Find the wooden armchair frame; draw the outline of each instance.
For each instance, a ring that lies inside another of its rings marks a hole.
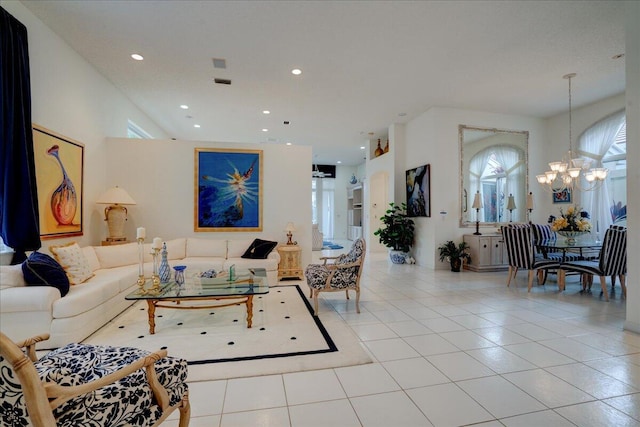
[[[36,344],[49,338],[49,334],[44,334],[15,343],[0,331],[0,353],[11,365],[21,385],[30,420],[35,427],[53,427],[57,425],[52,411],[68,401],[76,397],[96,390],[113,383],[140,369],[145,369],[147,380],[155,398],[163,413],[153,426],[158,426],[177,408],[180,412],[179,427],[188,427],[190,416],[190,406],[187,392],[177,405],[170,406],[169,397],[165,388],[159,383],[154,366],[155,362],[167,356],[167,350],[161,350],[150,354],[102,378],[77,386],[63,386],[53,383],[41,381],[34,364],[37,360],[35,349]]]

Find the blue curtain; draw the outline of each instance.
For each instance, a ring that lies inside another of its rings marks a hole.
[[[0,234],[6,245],[13,248],[15,253],[11,264],[21,263],[26,257],[25,251],[35,250],[41,248],[37,192],[35,174],[33,140],[31,118],[30,78],[27,32],[26,27],[0,6],[0,133],[1,137],[0,162],[2,169],[0,173]]]

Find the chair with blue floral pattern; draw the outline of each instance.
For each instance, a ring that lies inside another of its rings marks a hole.
[[[185,360],[167,357],[167,351],[163,350],[152,353],[134,348],[71,344],[52,351],[37,360],[35,350],[36,343],[48,339],[47,333],[16,344],[0,331],[0,425],[8,427],[29,426],[39,427],[72,426],[100,427],[105,426],[158,426],[177,408],[180,413],[179,427],[188,427],[190,415],[187,383],[187,365]]]
[[[357,313],[360,313],[359,305],[360,291],[359,283],[363,267],[366,247],[364,238],[359,238],[353,244],[349,252],[335,257],[320,257],[324,264],[309,264],[305,270],[305,275],[307,283],[310,288],[310,296],[314,301],[315,316],[318,316],[318,297],[321,292],[328,292],[345,291],[347,300],[349,297],[349,290],[354,290],[356,293],[356,307]]]

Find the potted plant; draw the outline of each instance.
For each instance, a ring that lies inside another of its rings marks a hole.
[[[379,236],[379,241],[390,249],[390,258],[393,263],[398,264],[404,264],[414,241],[414,229],[415,231],[414,221],[406,214],[406,203],[398,205],[392,202],[384,215],[380,218],[384,225],[383,227],[375,231],[374,235]]]
[[[462,261],[466,259],[469,262],[471,262],[471,258],[469,253],[467,251],[469,247],[466,242],[463,241],[456,245],[453,241],[448,241],[439,247],[440,261],[442,262],[446,260],[450,263],[451,271],[455,272],[459,272],[462,264]]]

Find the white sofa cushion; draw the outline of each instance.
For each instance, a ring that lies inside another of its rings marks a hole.
[[[227,240],[192,238],[188,238],[186,246],[186,257],[215,257],[226,258],[227,252]]]
[[[26,286],[22,270],[21,263],[16,265],[4,265],[0,266],[0,289],[3,289],[13,287],[21,287]]]
[[[86,258],[91,269],[94,272],[100,268],[100,263],[95,252],[94,248],[91,246],[87,246],[82,248],[85,258]]]
[[[105,246],[98,246],[94,247],[95,252],[100,263],[100,268],[103,269],[135,264],[138,264],[138,247],[137,243],[128,243],[128,244]]]
[[[97,274],[91,280],[78,285],[72,286],[69,292],[64,298],[60,298],[53,303],[53,318],[63,318],[75,316],[88,311],[103,304],[111,298],[117,295],[120,291],[117,280],[110,274],[101,276]]]
[[[168,258],[170,260],[183,259],[186,255],[186,238],[179,238],[171,240],[165,242],[167,246]]]

